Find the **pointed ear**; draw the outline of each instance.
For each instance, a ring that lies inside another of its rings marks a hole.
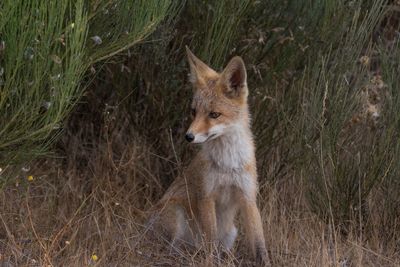
[[[245,65],[241,57],[237,56],[232,58],[225,68],[222,74],[222,81],[224,85],[224,92],[227,96],[231,98],[238,97],[243,95],[247,96],[247,75]]]
[[[200,83],[204,82],[207,77],[210,77],[217,74],[213,69],[209,67],[203,62],[194,55],[186,45],[186,51],[190,67],[190,80],[193,84]]]

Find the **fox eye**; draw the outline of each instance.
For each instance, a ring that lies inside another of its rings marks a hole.
[[[193,107],[191,110],[191,114],[194,118],[196,114],[196,111]]]
[[[218,118],[221,114],[222,113],[214,112],[210,112],[209,115],[209,117],[214,119]]]

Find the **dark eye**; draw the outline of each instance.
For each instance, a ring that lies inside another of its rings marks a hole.
[[[196,111],[193,107],[191,110],[191,114],[194,118],[196,114]]]
[[[221,114],[222,113],[214,112],[210,112],[209,115],[209,117],[214,119],[218,118]]]

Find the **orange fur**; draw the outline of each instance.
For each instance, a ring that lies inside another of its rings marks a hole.
[[[190,79],[195,88],[192,107],[195,112],[192,123],[188,130],[194,137],[194,142],[203,143],[201,150],[182,175],[175,180],[158,204],[153,216],[157,218],[157,225],[164,229],[172,239],[174,245],[181,241],[195,245],[205,240],[209,245],[220,244],[229,250],[233,245],[237,232],[234,220],[238,211],[242,214],[243,223],[246,231],[248,246],[256,259],[265,264],[269,263],[264,237],[260,214],[256,204],[256,196],[258,189],[256,164],[254,150],[254,144],[250,128],[247,101],[248,93],[244,63],[240,57],[233,58],[221,74],[213,70],[187,50],[191,73]]]

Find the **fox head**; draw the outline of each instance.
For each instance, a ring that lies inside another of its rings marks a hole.
[[[190,80],[193,85],[194,93],[193,100],[191,106],[191,112],[193,120],[187,132],[185,137],[188,142],[197,143],[201,143],[215,139],[226,134],[235,129],[244,123],[248,123],[248,116],[247,99],[248,91],[246,79],[247,74],[243,60],[237,56],[231,59],[223,71],[218,73],[208,66],[198,58],[186,47],[187,54],[190,67]]]

